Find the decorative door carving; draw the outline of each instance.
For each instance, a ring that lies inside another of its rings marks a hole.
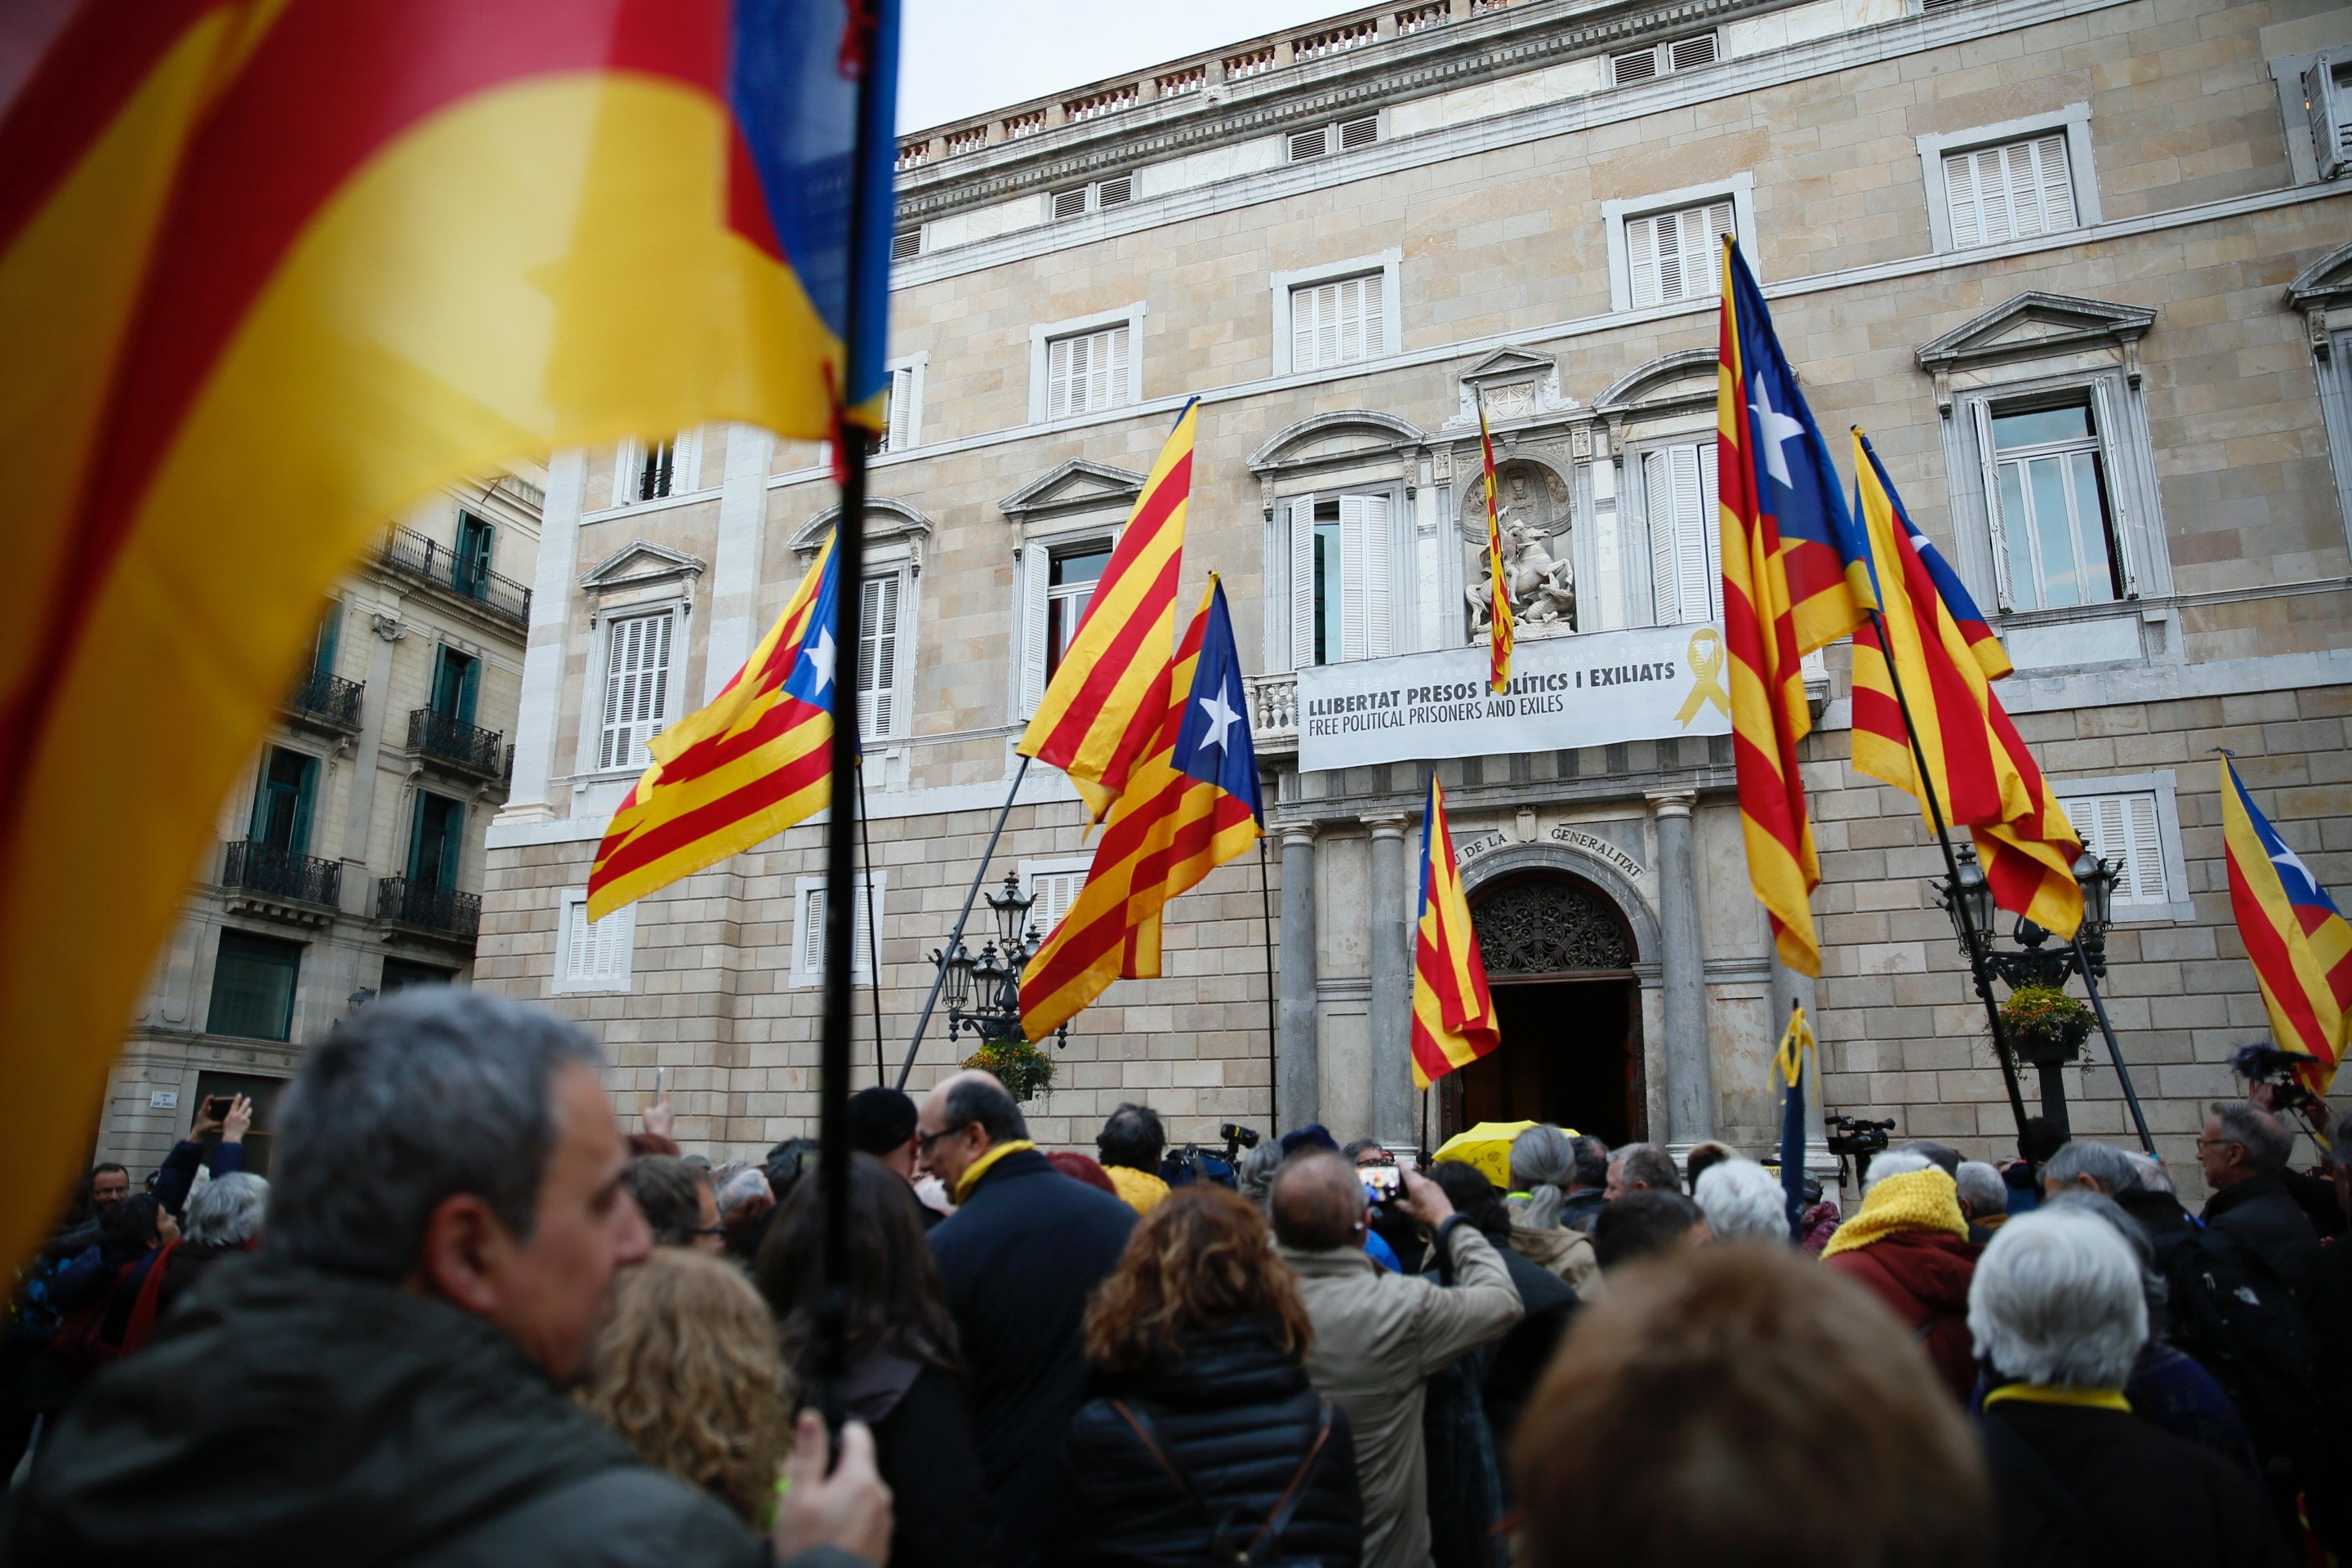
[[[1476,904],[1472,919],[1488,976],[1552,975],[1592,971],[1621,972],[1630,969],[1634,960],[1623,927],[1601,893],[1579,883],[1557,877],[1512,883]]]

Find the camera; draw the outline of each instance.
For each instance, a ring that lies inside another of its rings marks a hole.
[[[1218,1135],[1226,1142],[1226,1157],[1229,1162],[1237,1160],[1241,1150],[1256,1148],[1261,1141],[1261,1134],[1253,1128],[1235,1123],[1224,1123],[1220,1126]]]
[[[1839,1158],[1842,1176],[1849,1156],[1855,1162],[1855,1181],[1866,1181],[1868,1165],[1873,1156],[1888,1149],[1891,1132],[1896,1124],[1893,1119],[1875,1121],[1846,1116],[1825,1117],[1826,1143],[1831,1152]]]

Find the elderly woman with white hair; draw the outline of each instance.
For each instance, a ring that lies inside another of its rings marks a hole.
[[[180,1298],[225,1258],[252,1250],[258,1244],[266,1216],[270,1183],[257,1174],[240,1172],[213,1178],[196,1190],[186,1205],[183,1238],[159,1264],[163,1271],[158,1284],[155,1317],[161,1319]],[[126,1352],[137,1346],[126,1341]]]
[[[1714,1163],[1702,1172],[1696,1184],[1694,1196],[1717,1243],[1743,1238],[1786,1244],[1792,1240],[1787,1209],[1787,1194],[1777,1177],[1758,1162],[1736,1156]]]
[[[2109,1225],[2088,1214],[2044,1208],[2014,1217],[1996,1234],[1979,1261],[1969,1294],[1969,1327],[1989,1378],[1981,1421],[2001,1512],[2001,1568],[2129,1562],[2136,1568],[2284,1565],[2291,1561],[2260,1489],[2243,1473],[2214,1454],[2135,1416],[2122,1391],[2149,1330],[2141,1268],[2130,1247]]]

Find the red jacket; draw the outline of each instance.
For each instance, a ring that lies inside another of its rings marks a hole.
[[[1872,1289],[1917,1336],[1940,1377],[1964,1408],[1971,1402],[1976,1376],[1972,1338],[1967,1322],[1968,1295],[1980,1246],[1941,1232],[1903,1231],[1823,1259],[1824,1267],[1839,1270]]]

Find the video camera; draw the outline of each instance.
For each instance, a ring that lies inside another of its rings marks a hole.
[[[1891,1133],[1896,1123],[1891,1119],[1876,1121],[1845,1116],[1825,1117],[1826,1143],[1831,1152],[1839,1159],[1842,1181],[1849,1156],[1855,1162],[1855,1182],[1866,1183],[1868,1163],[1874,1155],[1888,1149]]]
[[[1242,1151],[1256,1148],[1261,1141],[1261,1134],[1247,1126],[1233,1123],[1221,1124],[1218,1135],[1226,1142],[1226,1158],[1229,1163],[1237,1162]]]

